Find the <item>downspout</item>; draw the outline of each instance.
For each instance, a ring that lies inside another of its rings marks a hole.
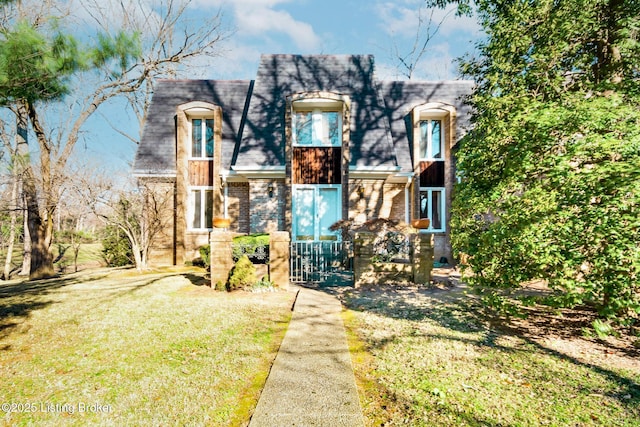
[[[227,173],[225,170],[222,174],[223,192],[223,216],[224,218],[228,218],[228,188],[227,177]]]

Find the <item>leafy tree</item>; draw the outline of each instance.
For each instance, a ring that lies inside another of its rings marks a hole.
[[[22,157],[29,160],[20,174],[27,207],[32,260],[30,278],[46,277],[53,273],[51,246],[53,235],[53,221],[59,202],[60,188],[68,161],[81,136],[84,125],[100,106],[113,100],[124,98],[143,125],[153,87],[153,79],[175,75],[188,61],[215,54],[222,33],[219,14],[200,25],[193,25],[185,16],[191,0],[167,0],[155,2],[140,0],[121,2],[114,0],[87,1],[78,2],[46,2],[24,1],[5,7],[5,16],[0,19],[0,105],[10,105],[17,118],[19,135],[27,136],[27,123],[36,135],[37,150],[29,149],[26,137],[17,143],[23,148],[14,150]],[[83,46],[72,34],[79,34],[92,25],[102,30],[92,37],[84,36],[94,42]],[[44,117],[61,116],[60,125],[47,127]],[[44,114],[43,107],[49,107],[57,113]]]
[[[487,38],[479,44],[480,56],[462,60],[462,71],[477,81],[477,89],[470,101],[474,108],[474,127],[463,140],[457,156],[463,179],[456,189],[452,214],[452,237],[455,250],[468,254],[468,264],[474,274],[468,281],[493,304],[505,304],[504,296],[516,290],[526,281],[544,279],[555,293],[545,301],[564,308],[588,303],[596,307],[601,316],[632,324],[640,314],[640,89],[640,2],[615,0],[535,1],[479,0],[476,4]]]
[[[112,75],[122,74],[131,60],[139,53],[137,35],[129,36],[121,32],[115,35],[99,34],[95,46],[83,46],[72,36],[60,30],[55,19],[49,16],[36,15],[31,22],[24,19],[6,22],[0,30],[0,105],[8,105],[17,117],[17,133],[20,137],[17,142],[16,153],[25,160],[22,172],[22,189],[26,203],[31,250],[30,278],[48,277],[54,273],[51,246],[53,235],[53,221],[58,195],[56,189],[61,173],[78,138],[78,133],[83,122],[101,103],[96,101],[69,135],[63,147],[55,143],[44,127],[39,110],[39,102],[59,100],[70,91],[69,79],[78,72],[108,68]],[[27,132],[27,118],[36,137],[39,151],[39,169],[37,174],[29,154]]]

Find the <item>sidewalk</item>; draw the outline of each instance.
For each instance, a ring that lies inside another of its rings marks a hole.
[[[363,426],[363,420],[343,323],[340,316],[341,308],[340,302],[333,296],[312,289],[300,288],[290,324],[275,360],[249,425],[251,427],[274,426],[311,426],[352,427]]]

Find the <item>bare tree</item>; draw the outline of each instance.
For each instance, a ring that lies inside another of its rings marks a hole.
[[[186,0],[82,0],[80,4],[89,17],[89,21],[99,29],[108,33],[113,33],[118,30],[142,34],[143,58],[128,72],[130,80],[124,85],[131,89],[122,91],[122,95],[126,97],[128,105],[140,125],[138,135],[129,135],[116,123],[112,123],[108,116],[102,115],[103,119],[111,124],[114,129],[133,142],[137,144],[140,138],[153,92],[156,78],[173,78],[189,75],[204,59],[217,57],[221,51],[220,44],[231,35],[232,31],[224,26],[223,17],[219,10],[207,19],[200,14],[195,18],[189,18],[189,9],[197,5],[198,1]]]
[[[82,22],[77,11],[83,10],[91,23],[118,42],[119,33],[140,34],[142,44],[142,54],[132,63],[119,63],[115,70],[113,62],[107,62],[89,72],[77,73],[69,77],[76,83],[76,94],[86,93],[70,106],[68,97],[65,103],[23,102],[18,121],[28,118],[37,143],[39,157],[37,162],[31,160],[24,168],[23,191],[27,206],[32,258],[30,272],[30,278],[48,277],[53,274],[53,259],[50,251],[53,238],[54,220],[58,204],[59,188],[65,175],[65,168],[88,120],[103,104],[126,96],[141,125],[145,120],[154,78],[174,76],[193,59],[216,54],[218,42],[225,36],[220,13],[210,19],[194,23],[188,21],[186,12],[192,0],[167,0],[155,2],[140,0],[84,0],[80,2],[68,2],[69,9],[61,11],[59,2],[43,2],[23,1],[16,4],[15,18],[28,17],[34,26],[41,25],[44,16],[62,17],[60,22]],[[50,127],[45,122],[44,105],[59,109],[58,117],[68,117],[68,127]],[[30,8],[39,4],[38,13],[29,16]],[[4,16],[0,22],[12,22]],[[48,5],[48,15],[42,11]],[[136,142],[140,138],[130,136]],[[74,10],[73,6],[83,8]]]
[[[124,233],[130,243],[136,267],[140,272],[147,267],[150,249],[156,238],[162,234],[170,225],[168,221],[170,217],[166,212],[172,212],[173,202],[173,194],[163,194],[153,190],[144,185],[139,185],[135,188],[130,182],[129,189],[118,189],[119,186],[114,179],[103,174],[83,172],[75,176],[73,187],[76,194],[82,199],[84,204],[106,225],[114,226]]]
[[[452,8],[447,11],[439,18],[437,12],[442,13],[442,10],[433,6],[430,1],[425,1],[419,8],[417,12],[417,27],[411,47],[407,50],[401,49],[396,41],[392,42],[391,54],[393,58],[398,64],[397,69],[402,75],[408,79],[412,79],[417,68],[428,51],[429,45],[441,28],[443,24],[456,10]]]

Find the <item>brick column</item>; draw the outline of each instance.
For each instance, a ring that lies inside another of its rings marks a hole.
[[[368,232],[356,232],[354,238],[354,287],[357,288],[362,285],[371,283],[375,277],[371,260],[374,254],[373,251],[373,243],[375,239],[375,234]]]
[[[431,277],[431,273],[433,266],[433,253],[432,234],[422,233],[418,233],[411,236],[413,268],[413,282],[417,284],[429,284]]]
[[[212,288],[219,281],[226,283],[228,279],[230,270],[233,268],[234,264],[232,257],[232,240],[238,233],[223,231],[218,231],[216,230],[210,233],[210,242],[211,282]]]
[[[270,241],[269,254],[270,258],[269,263],[270,280],[279,287],[285,289],[288,287],[290,278],[290,236],[288,232],[284,231],[270,232]]]

